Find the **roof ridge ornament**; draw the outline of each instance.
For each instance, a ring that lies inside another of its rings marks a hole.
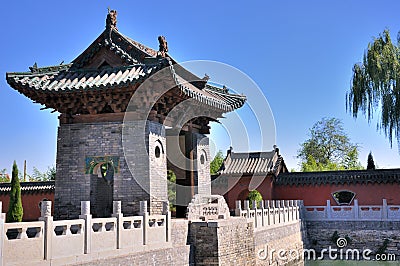
[[[106,19],[106,29],[110,30],[111,29],[116,29],[114,30],[118,31],[117,24],[117,11],[115,10],[110,10],[109,6],[108,8],[108,13]]]
[[[157,53],[157,57],[165,58],[166,56],[167,51],[168,53],[168,47],[167,42],[165,36],[158,36],[159,46],[159,52]]]
[[[38,71],[38,67],[36,61],[32,67],[29,67],[29,68],[32,73],[36,73]]]

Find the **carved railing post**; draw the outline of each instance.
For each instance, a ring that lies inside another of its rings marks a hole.
[[[166,240],[167,242],[171,242],[172,223],[171,218],[171,213],[169,207],[169,201],[164,201],[163,204],[163,215],[166,215]]]
[[[290,200],[290,203],[289,203],[291,210],[291,218],[292,222],[294,220],[296,220],[295,217],[295,212],[296,210],[294,206],[294,200]]]
[[[113,212],[112,217],[116,217],[117,219],[117,249],[122,249],[122,242],[121,237],[122,239],[123,221],[123,214],[121,210],[121,201],[113,201]]]
[[[383,199],[382,206],[382,220],[387,220],[388,218],[388,211],[387,200],[385,199]]]
[[[148,236],[149,218],[149,214],[147,210],[147,201],[140,201],[140,210],[139,215],[143,216],[143,244],[146,245],[147,245],[148,241]]]
[[[79,215],[79,218],[85,220],[85,228],[84,233],[85,231],[85,236],[84,253],[87,254],[91,253],[92,233],[92,229],[91,224],[92,216],[90,213],[90,201],[81,201],[81,215]]]
[[[244,210],[247,212],[246,217],[247,218],[251,217],[250,216],[250,209],[249,200],[244,200]]]
[[[44,221],[44,259],[47,260],[51,260],[52,250],[51,251],[52,245],[52,236],[54,232],[53,231],[53,218],[51,215],[52,202],[50,201],[41,201],[40,204],[40,209],[41,215],[39,219],[39,221]]]
[[[359,218],[359,209],[358,200],[356,199],[354,199],[354,216],[355,220],[358,220]]]
[[[327,219],[331,219],[332,214],[331,211],[332,211],[331,207],[331,203],[329,199],[327,201],[326,211]]]
[[[235,203],[235,216],[241,216],[241,210],[242,212],[241,204],[241,200],[236,200]]]

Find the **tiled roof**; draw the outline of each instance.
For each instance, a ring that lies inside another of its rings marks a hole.
[[[32,193],[30,194],[37,193],[50,192],[54,192],[55,186],[55,182],[53,181],[43,181],[39,182],[21,182],[20,184],[22,193]],[[11,190],[11,183],[0,183],[0,194],[8,194]]]
[[[231,94],[227,91],[223,93],[220,88],[206,84],[205,88],[201,89],[198,88],[192,84],[187,82],[179,76],[173,71],[173,75],[176,83],[184,94],[201,102],[214,107],[227,111],[232,111],[243,106],[247,98],[243,95]]]
[[[167,53],[167,58],[158,58],[156,51],[141,44],[125,36],[114,29],[106,29],[84,52],[69,64],[39,68],[35,65],[30,68],[31,72],[20,72],[6,73],[7,82],[14,88],[34,101],[45,104],[46,98],[42,94],[51,94],[58,93],[90,90],[95,91],[103,89],[127,87],[127,86],[140,83],[164,67],[168,67],[176,84],[186,96],[213,107],[225,111],[231,111],[240,107],[245,103],[246,97],[242,95],[231,94],[227,90],[218,88],[210,85],[206,85],[206,81],[197,77],[177,64]],[[98,69],[91,69],[86,66],[102,47],[105,47],[113,52],[123,60],[125,66],[106,67]],[[59,111],[56,106],[46,106]],[[184,79],[189,79],[190,84]]]
[[[159,65],[133,65],[122,67],[111,67],[100,70],[96,69],[89,70],[87,69],[70,69],[71,64],[65,66],[53,67],[39,68],[34,72],[12,73],[7,73],[7,80],[10,85],[15,88],[24,88],[41,92],[49,93],[58,92],[66,92],[84,90],[96,90],[104,88],[121,87],[140,82],[155,72],[159,69]]]
[[[143,63],[145,57],[157,57],[157,51],[127,37],[118,31],[114,29],[106,29],[84,52],[71,62],[78,68],[83,66],[93,58],[100,49],[104,47],[112,51],[124,61],[128,64],[134,64]]]
[[[282,161],[282,157],[278,153],[277,151],[263,152],[236,153],[230,150],[221,167],[220,172],[221,175],[255,175],[259,174],[263,175],[265,174],[272,173],[276,174],[276,171],[278,171],[279,165]]]
[[[400,183],[400,169],[378,169],[376,170],[360,170],[338,171],[309,172],[302,172],[284,173],[279,175],[276,179],[275,184],[284,186],[285,185],[296,185],[294,186],[304,185],[341,184],[341,185],[348,184],[353,184],[382,183],[386,184],[387,183]]]

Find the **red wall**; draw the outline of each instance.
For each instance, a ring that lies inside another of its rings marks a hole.
[[[24,193],[21,195],[24,214],[23,212],[23,221],[37,221],[40,216],[39,203],[41,201],[44,199],[47,199],[52,201],[52,209],[54,205],[54,192],[48,192],[46,193],[35,193],[33,194],[29,193]],[[1,194],[0,197],[0,201],[2,201],[2,212],[5,213],[8,211],[9,199],[9,195],[7,194]]]
[[[271,176],[263,177],[258,177],[244,176],[240,178],[228,178],[229,187],[232,187],[228,192],[224,194],[225,199],[228,205],[231,210],[235,209],[235,200],[244,200],[247,198],[249,191],[249,186],[251,191],[255,189],[260,192],[264,200],[268,200],[272,199],[272,180]],[[218,191],[213,190],[213,194]]]
[[[387,199],[387,204],[394,205],[400,205],[400,184],[360,184],[340,185],[328,184],[316,185],[294,186],[275,186],[273,190],[273,199],[282,199],[286,200],[291,199],[300,199],[304,201],[304,205],[309,206],[325,206],[328,199],[331,201],[331,205],[337,205],[331,194],[332,193],[341,190],[348,190],[356,193],[355,197],[358,201],[359,205],[382,205],[382,199]]]

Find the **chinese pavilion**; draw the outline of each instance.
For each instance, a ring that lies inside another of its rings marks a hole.
[[[139,201],[148,200],[150,214],[162,213],[163,204],[167,199],[167,169],[174,171],[177,177],[177,201],[187,206],[194,194],[211,194],[209,167],[209,150],[208,139],[205,134],[209,134],[209,122],[221,118],[223,114],[241,107],[246,100],[244,96],[232,94],[225,88],[218,88],[207,83],[208,77],[200,78],[183,68],[169,55],[167,43],[163,35],[158,38],[160,45],[158,51],[150,48],[121,34],[117,29],[116,10],[110,10],[107,16],[105,29],[86,50],[70,63],[46,67],[38,67],[35,62],[28,72],[6,73],[6,79],[10,86],[36,103],[44,105],[44,109],[51,109],[60,113],[57,146],[54,216],[59,219],[79,217],[81,201],[91,201],[91,211],[94,217],[104,217],[112,214],[112,201],[121,200],[123,214],[136,214],[139,210]],[[177,215],[183,216],[186,206],[177,208]],[[183,154],[184,160],[175,156],[179,152]],[[145,89],[139,89],[146,84]]]

